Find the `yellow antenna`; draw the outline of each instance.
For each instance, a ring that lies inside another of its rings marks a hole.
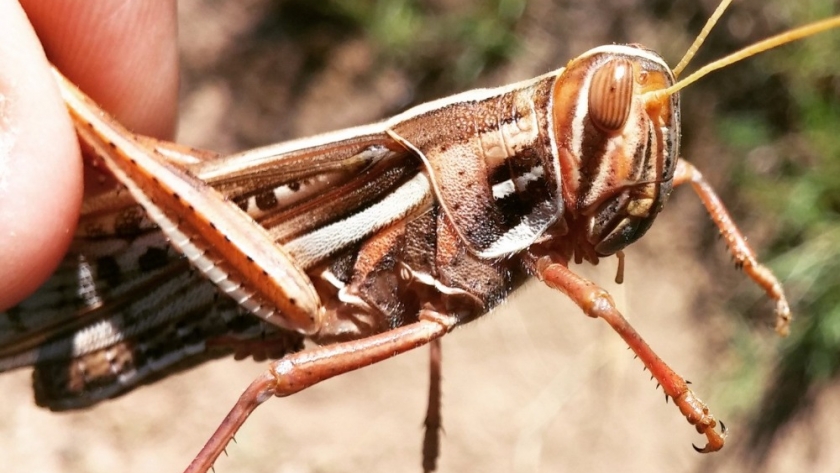
[[[754,44],[706,65],[668,88],[647,93],[651,100],[657,100],[673,94],[712,72],[744,59],[776,47],[835,28],[840,27],[840,15],[812,23],[771,37]]]
[[[693,43],[688,49],[683,57],[673,70],[675,77],[678,77],[694,56],[710,32],[731,2],[731,0],[723,0],[718,6],[706,23],[701,31],[698,35]]]

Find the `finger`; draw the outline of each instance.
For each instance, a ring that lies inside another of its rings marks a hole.
[[[81,199],[82,166],[75,134],[58,92],[46,58],[36,36],[18,2],[14,0],[0,0],[0,31],[4,32],[0,45],[0,288],[0,310],[7,308],[30,293],[47,278],[66,250],[73,232]]]
[[[0,180],[14,181],[16,187],[4,196],[0,193],[0,278],[5,285],[0,294],[0,311],[21,300],[45,280],[60,260],[73,233],[81,193],[80,162],[75,138],[53,84],[44,54],[15,1],[0,0],[0,31],[8,32],[0,46],[0,94],[15,95],[10,84],[25,85],[15,106],[7,105],[8,131],[0,121],[0,142],[9,142],[13,137],[20,142],[6,160],[0,145],[0,168],[5,160],[15,164],[5,173],[0,169]],[[176,6],[174,0],[149,1],[97,2],[21,0],[51,61],[120,120],[135,132],[170,139],[175,129],[178,84]],[[11,130],[24,130],[18,138]]]

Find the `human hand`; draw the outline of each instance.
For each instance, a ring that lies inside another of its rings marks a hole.
[[[20,302],[46,280],[62,258],[73,236],[82,196],[83,170],[76,135],[50,70],[50,62],[126,126],[137,133],[170,140],[175,130],[178,83],[177,22],[175,0],[86,1],[82,0],[0,0],[0,193],[0,311]]]

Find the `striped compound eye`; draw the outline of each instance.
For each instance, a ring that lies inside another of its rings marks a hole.
[[[622,129],[630,113],[634,84],[633,69],[631,61],[625,58],[616,58],[608,61],[599,67],[592,78],[589,90],[588,104],[589,117],[593,124],[604,132],[612,133]]]

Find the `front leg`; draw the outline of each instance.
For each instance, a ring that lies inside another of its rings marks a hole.
[[[662,387],[667,397],[672,398],[690,424],[694,425],[698,432],[706,436],[708,441],[704,448],[693,447],[699,452],[704,453],[717,451],[723,447],[726,436],[726,428],[721,421],[721,432],[716,431],[717,421],[706,406],[688,387],[686,381],[669,367],[650,347],[616,308],[612,297],[603,289],[571,271],[565,261],[553,261],[547,257],[532,260],[537,276],[549,286],[563,292],[571,299],[590,317],[603,319],[620,335]]]
[[[742,270],[754,281],[759,285],[776,304],[776,318],[775,331],[782,336],[788,336],[791,319],[791,312],[781,284],[771,270],[758,262],[754,252],[743,235],[737,227],[719,197],[709,183],[695,167],[683,159],[679,159],[675,172],[673,183],[675,187],[689,182],[707,210],[711,218],[718,228],[722,237],[725,241],[737,267]]]

